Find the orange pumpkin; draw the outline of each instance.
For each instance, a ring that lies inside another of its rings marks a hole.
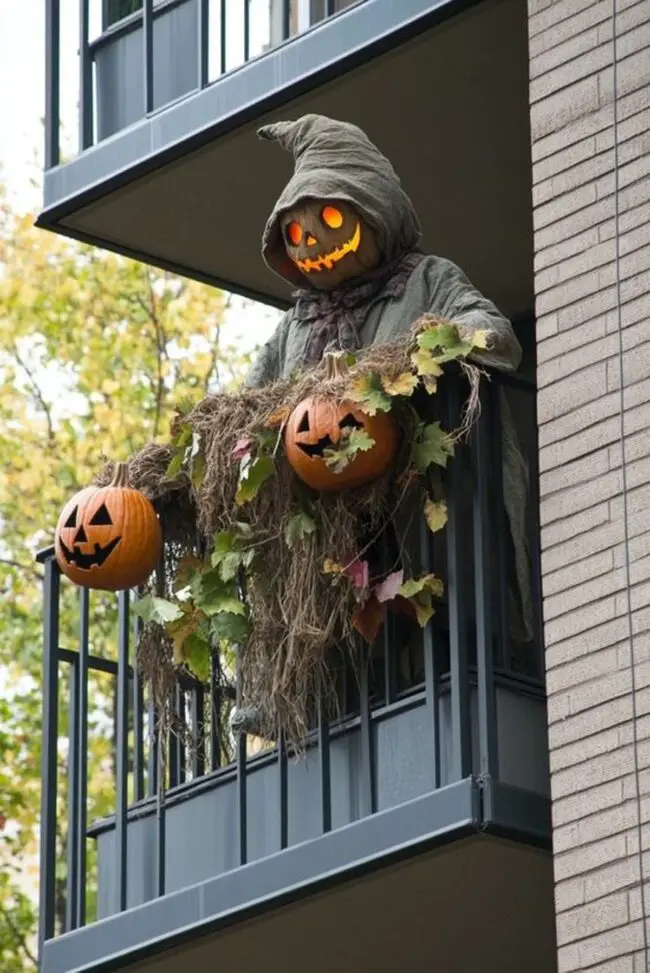
[[[152,504],[141,492],[129,486],[127,464],[118,463],[111,484],[105,487],[91,486],[80,491],[66,504],[60,516],[55,535],[55,548],[57,561],[62,572],[76,584],[88,588],[114,591],[127,589],[144,583],[154,569],[162,551],[162,535],[159,521]]]
[[[289,463],[297,475],[313,489],[324,492],[334,492],[361,485],[377,478],[387,470],[395,456],[398,440],[398,430],[394,417],[388,413],[381,413],[371,416],[349,401],[337,402],[327,398],[309,397],[295,408],[288,419],[284,436],[285,451]],[[325,450],[337,446],[346,428],[361,428],[374,440],[374,444],[368,451],[359,451],[340,472],[334,472],[326,463]]]

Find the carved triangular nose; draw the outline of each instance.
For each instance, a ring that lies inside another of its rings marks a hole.
[[[306,239],[305,243],[309,246],[313,246],[317,243],[317,239],[312,235],[311,234],[307,234]]]
[[[78,530],[73,543],[79,543],[87,541],[87,537],[85,532],[83,526],[80,526],[79,530]]]

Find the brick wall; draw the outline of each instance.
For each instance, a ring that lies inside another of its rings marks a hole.
[[[582,970],[634,973],[650,968],[643,916],[650,914],[650,0],[528,0],[538,365],[543,587],[552,782],[559,971]],[[618,65],[614,74],[614,30]]]

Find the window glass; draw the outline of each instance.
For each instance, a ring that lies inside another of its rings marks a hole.
[[[107,0],[106,9],[106,26],[110,26],[118,21],[142,8],[142,0]]]

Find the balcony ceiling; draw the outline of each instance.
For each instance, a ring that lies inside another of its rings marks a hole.
[[[315,111],[351,121],[363,127],[392,161],[420,215],[426,249],[457,261],[473,280],[511,316],[528,312],[533,308],[531,171],[529,143],[527,21],[525,0],[485,0],[394,49],[283,105],[140,177],[58,217],[54,229],[137,256],[144,260],[281,305],[290,301],[289,287],[267,270],[260,256],[260,237],[269,209],[292,171],[292,158],[277,146],[259,140],[254,132],[261,123]]]
[[[552,860],[550,854],[513,842],[481,836],[464,840],[337,887],[202,938],[190,938],[184,945],[166,949],[154,958],[120,967],[136,973],[177,973],[182,970],[203,973],[226,970],[242,973],[333,973],[359,973],[362,969],[380,973],[431,973],[431,969],[452,973],[482,970],[491,973],[555,973],[557,960],[554,923]]]

